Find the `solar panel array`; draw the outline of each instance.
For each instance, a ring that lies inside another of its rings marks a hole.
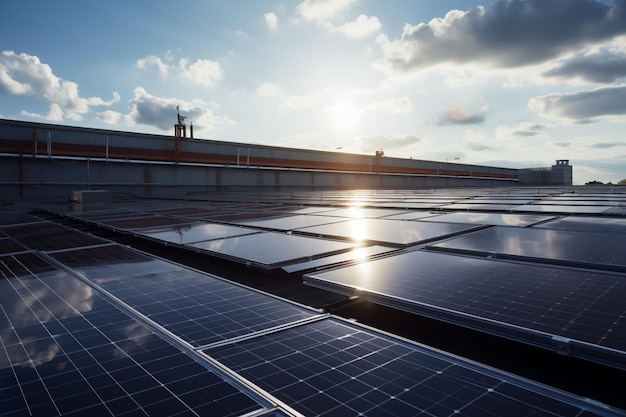
[[[0,332],[2,344],[0,351],[0,409],[4,415],[225,415],[269,416],[306,415],[342,416],[349,415],[556,415],[570,416],[623,414],[619,410],[590,401],[489,368],[220,279],[63,226],[62,239],[47,238],[37,242],[31,229],[19,225],[0,225],[4,237],[19,243],[17,251],[0,254]],[[46,233],[54,229],[53,222],[35,222]]]

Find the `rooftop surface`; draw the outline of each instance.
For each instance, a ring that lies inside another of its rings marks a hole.
[[[545,188],[342,191],[275,193],[216,193],[161,199],[116,199],[108,205],[6,203],[1,213],[0,232],[2,371],[0,410],[7,415],[120,415],[139,412],[150,415],[454,415],[619,415],[626,406],[619,383],[626,375],[626,267],[622,253],[626,238],[626,191],[619,188]]]

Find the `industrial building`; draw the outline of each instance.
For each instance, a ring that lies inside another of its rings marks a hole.
[[[183,129],[178,127],[174,136],[153,135],[6,120],[0,120],[1,195],[13,198],[42,198],[64,194],[69,196],[76,189],[106,189],[114,193],[142,196],[161,196],[179,192],[183,189],[190,193],[215,191],[308,189],[313,190],[367,188],[499,187],[517,185],[519,180],[519,170],[466,164],[386,157],[380,152],[376,155],[365,155],[286,148],[187,138]]]
[[[572,185],[573,175],[573,167],[569,164],[569,160],[557,160],[555,165],[550,166],[552,167],[527,168],[519,170],[519,184],[523,185],[556,186],[563,186]]]
[[[35,415],[117,415],[306,416],[626,416],[622,384],[626,376],[626,262],[621,252],[626,242],[626,192],[611,187],[523,186],[521,170],[249,145],[186,138],[184,129],[172,137],[5,121],[0,126],[2,185],[0,219],[0,414],[8,416]],[[555,165],[566,173],[572,169],[567,161]]]

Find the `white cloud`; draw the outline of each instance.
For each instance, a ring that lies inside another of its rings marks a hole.
[[[162,59],[154,55],[151,55],[144,58],[137,60],[136,64],[138,68],[142,69],[146,69],[150,67],[150,66],[154,66],[158,68],[159,73],[162,77],[166,77],[169,72],[169,65],[165,63]]]
[[[176,65],[172,62],[173,58],[169,52],[164,60],[159,57],[152,55],[137,60],[136,66],[141,69],[148,69],[151,67],[156,67],[161,77],[173,76],[182,78],[190,82],[195,85],[208,88],[212,87],[223,78],[223,71],[219,62],[205,59],[199,59],[190,64],[188,58],[181,58]]]
[[[277,15],[275,13],[269,12],[270,13],[265,13],[264,16],[265,22],[269,30],[274,31],[278,30],[278,23],[279,23]]]
[[[54,74],[50,66],[42,63],[38,57],[24,53],[17,55],[14,51],[4,50],[0,56],[0,93],[7,93],[13,95],[32,95],[37,96],[50,103],[50,110],[47,116],[34,113],[22,112],[22,114],[52,121],[61,121],[67,118],[74,120],[81,120],[83,115],[89,112],[92,106],[108,106],[119,101],[120,97],[118,93],[114,91],[112,100],[107,101],[97,97],[84,98],[80,97],[77,83],[61,79]]]
[[[338,32],[350,38],[361,38],[369,36],[380,31],[382,26],[378,18],[373,16],[371,17],[361,14],[354,21],[345,23],[339,26],[329,26],[332,31]]]
[[[341,19],[344,11],[358,0],[305,0],[297,6],[297,10],[304,19],[310,21],[316,21],[322,23],[333,20]]]
[[[36,113],[25,111],[20,112],[22,115],[44,120],[51,121],[60,122],[64,120],[64,113],[60,106],[56,103],[52,103],[49,108],[48,114],[44,115]],[[68,117],[72,120],[81,120],[75,114]]]
[[[180,73],[183,78],[191,82],[192,84],[210,88],[214,86],[217,81],[221,80],[223,76],[220,64],[216,61],[201,59],[196,60],[193,64],[189,65],[187,59],[181,59],[179,62]]]
[[[176,107],[179,106],[181,115],[185,116],[189,122],[193,123],[195,130],[210,131],[215,130],[221,127],[230,126],[236,124],[227,116],[216,116],[207,104],[201,101],[196,101],[190,102],[173,98],[169,98],[157,97],[147,93],[145,89],[141,87],[134,88],[134,98],[129,102],[131,109],[130,113],[124,116],[124,120],[130,124],[140,124],[152,126],[164,131],[172,130],[173,126],[176,121]],[[106,114],[102,116],[111,120],[115,120],[116,115],[112,114]]]

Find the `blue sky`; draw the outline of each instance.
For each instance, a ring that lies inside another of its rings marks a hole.
[[[626,0],[606,1],[586,0],[432,1],[400,0],[279,0],[85,1],[4,1],[0,18],[0,118],[25,120],[128,131],[173,135],[177,105],[194,126],[194,137],[266,145],[371,154],[381,149],[389,156],[518,168],[550,166],[558,159],[569,159],[574,168],[574,184],[595,180],[614,183],[626,177]]]

